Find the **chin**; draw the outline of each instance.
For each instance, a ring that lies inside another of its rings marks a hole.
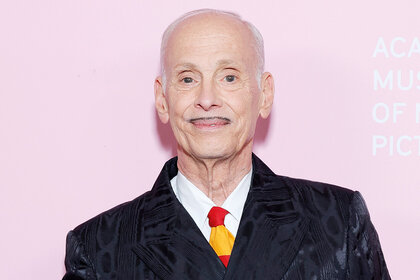
[[[220,147],[216,146],[207,145],[203,145],[192,149],[191,154],[192,154],[196,157],[202,159],[216,159],[225,158],[234,153],[233,152],[232,150],[225,146]]]
[[[218,151],[205,151],[200,153],[200,157],[204,159],[204,158],[209,159],[213,159],[222,158],[226,157],[227,153],[225,153]]]
[[[181,139],[180,145],[183,150],[188,154],[198,159],[220,159],[227,158],[233,155],[239,151],[243,143],[239,143],[241,139],[239,137],[235,137],[231,135],[216,135],[194,135],[194,137],[188,137]]]

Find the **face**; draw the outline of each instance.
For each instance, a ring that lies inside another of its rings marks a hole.
[[[212,15],[206,14],[191,17],[178,25],[169,39],[165,53],[164,62],[166,79],[164,87],[161,76],[156,79],[155,86],[156,107],[158,111],[160,119],[165,123],[169,121],[178,144],[178,153],[183,152],[200,159],[210,159],[230,157],[240,152],[245,146],[251,146],[258,116],[267,117],[271,109],[273,90],[272,76],[268,73],[264,73],[261,78],[257,80],[257,59],[252,35],[242,22],[224,15]]]

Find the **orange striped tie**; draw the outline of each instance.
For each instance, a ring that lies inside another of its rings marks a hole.
[[[209,222],[211,229],[210,239],[209,242],[212,247],[215,251],[224,265],[227,267],[233,246],[234,242],[234,237],[225,226],[224,223],[225,216],[230,212],[220,207],[212,207],[208,214]]]

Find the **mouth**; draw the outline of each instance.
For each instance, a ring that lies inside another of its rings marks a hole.
[[[227,118],[223,117],[204,117],[200,118],[193,118],[188,121],[196,127],[196,128],[203,129],[216,129],[230,124],[231,120]]]

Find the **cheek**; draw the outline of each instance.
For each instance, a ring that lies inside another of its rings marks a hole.
[[[250,133],[253,133],[259,115],[259,111],[258,96],[256,93],[254,96],[249,96],[246,100],[242,100],[242,102],[238,102],[236,106],[237,110],[236,111],[237,117],[239,121],[239,125],[238,129],[241,130],[237,133],[245,135],[243,136],[247,138]]]
[[[258,98],[256,95],[252,96],[249,94],[245,95],[245,94],[237,98],[232,102],[230,104],[232,105],[230,105],[232,109],[239,118],[244,119],[249,119],[256,114],[258,114]]]
[[[189,96],[186,96],[181,93],[173,93],[170,95],[169,112],[169,118],[171,125],[173,131],[177,138],[179,137],[183,138],[185,134],[188,134],[187,119],[189,118],[188,113],[188,109],[191,105]],[[178,139],[179,142],[182,139]]]
[[[189,102],[187,98],[181,94],[174,93],[176,94],[171,94],[171,96],[169,104],[169,111],[171,116],[176,117],[182,117],[185,111],[188,107],[189,106]]]

